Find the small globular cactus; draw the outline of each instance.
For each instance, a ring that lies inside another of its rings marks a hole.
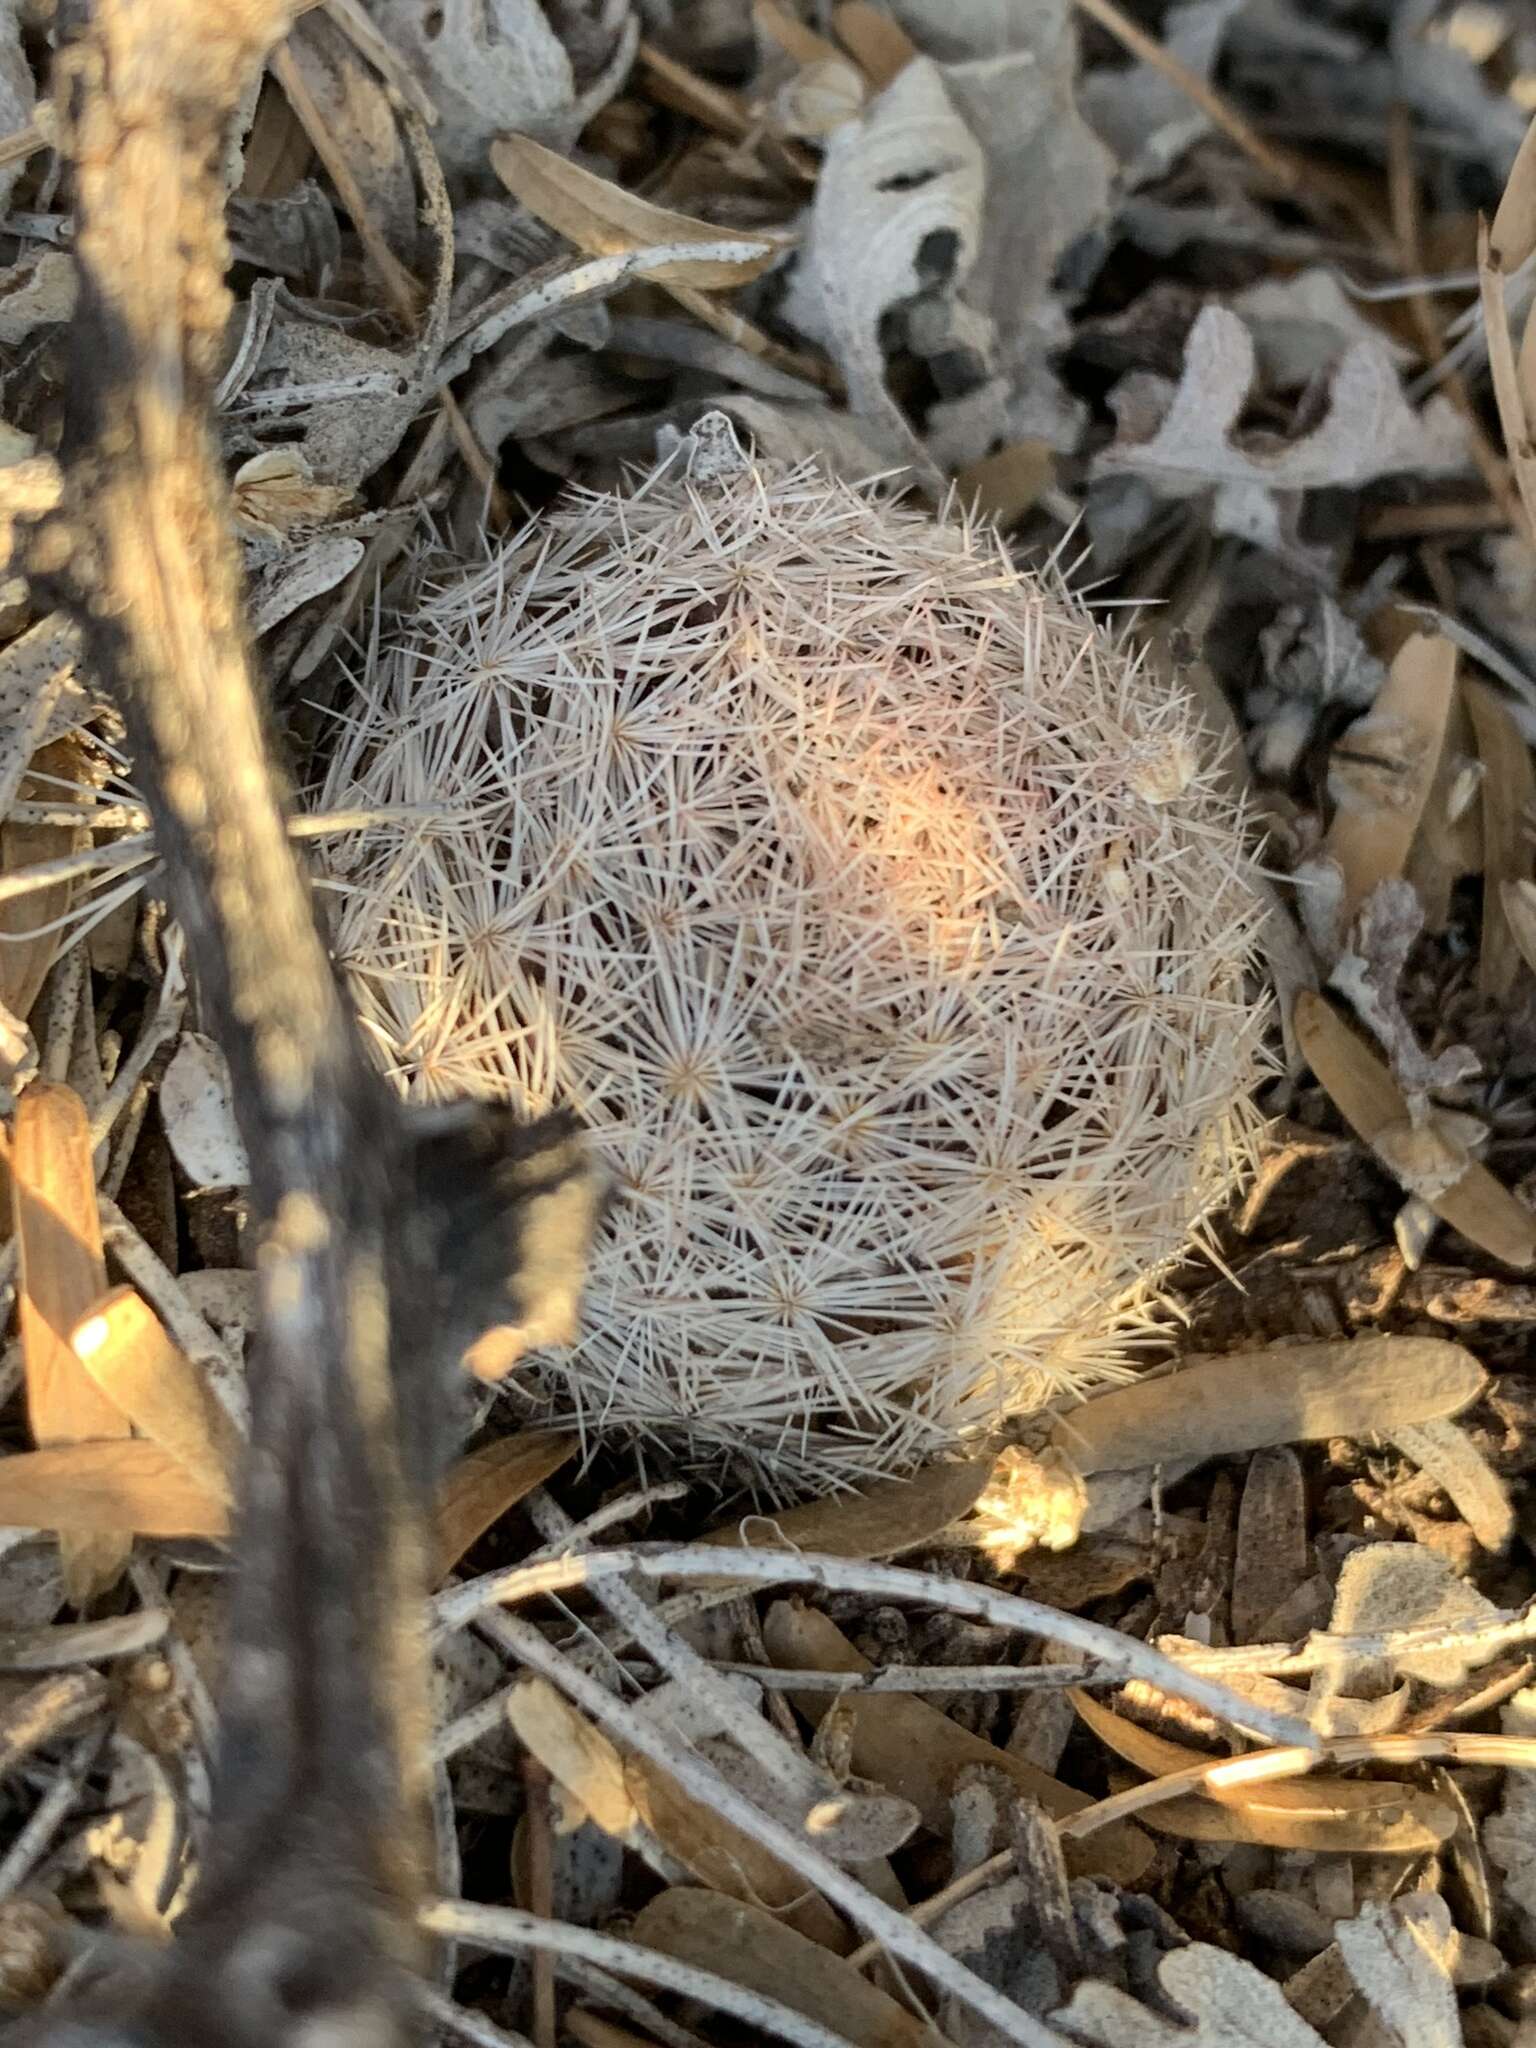
[[[374,663],[335,750],[323,802],[398,811],[331,857],[335,947],[381,1063],[411,1097],[500,1096],[529,1111],[569,1104],[612,1166],[620,1191],[589,1283],[581,1341],[520,1381],[552,1419],[659,1440],[694,1468],[735,1462],[771,1496],[910,1468],[1019,1412],[1118,1375],[1157,1311],[1157,1279],[1244,1175],[1257,1123],[1251,1092],[1266,1069],[1264,1006],[1250,986],[1261,915],[1242,827],[1192,703],[1101,628],[1054,571],[1022,572],[986,526],[926,514],[804,468],[749,464],[715,427],[626,497],[573,494],[488,562],[437,586]]]

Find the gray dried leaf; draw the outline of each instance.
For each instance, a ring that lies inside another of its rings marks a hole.
[[[1042,1949],[1027,1910],[1030,1903],[1029,1887],[1023,1878],[1011,1876],[957,1904],[933,1923],[930,1932],[950,1954],[1034,2017],[1043,2019],[1063,1993],[1061,1976],[1055,1961]],[[949,1999],[941,2016],[942,2037],[956,2048],[1011,2048],[1008,2035]]]
[[[582,127],[619,86],[632,54],[637,27],[629,17],[602,36],[594,71],[579,83],[572,58],[538,0],[375,0],[371,12],[376,27],[423,85],[440,115],[434,136],[445,171],[453,180],[488,179],[488,147],[496,136],[516,132],[567,150]]]
[[[0,11],[0,134],[12,134],[27,127],[31,122],[36,105],[36,84],[22,42],[20,0],[9,0]],[[18,162],[0,171],[0,213],[9,208],[13,189],[24,168],[24,162]]]
[[[1358,1695],[1385,1689],[1400,1675],[1440,1688],[1455,1686],[1492,1653],[1479,1645],[1478,1625],[1497,1621],[1500,1610],[1455,1574],[1444,1559],[1416,1543],[1370,1543],[1350,1554],[1340,1572],[1329,1629],[1332,1635],[1379,1636],[1405,1629],[1463,1623],[1467,1629],[1465,1642],[1451,1648],[1395,1653],[1388,1668],[1378,1658],[1337,1665],[1328,1674],[1333,1689]]]
[[[1052,2024],[1093,2048],[1320,2048],[1320,2036],[1292,2010],[1280,1987],[1243,1959],[1202,1943],[1192,1943],[1163,1956],[1156,1968],[1156,1985],[1164,2001],[1189,2013],[1190,2025],[1180,2025],[1108,1983],[1090,1981],[1079,1984],[1067,2006],[1051,2015]]]
[[[162,1079],[160,1089],[161,1120],[172,1151],[187,1177],[198,1187],[244,1186],[249,1182],[249,1163],[234,1114],[232,1081],[225,1056],[213,1040],[191,1031],[184,1033]]]
[[[1508,1546],[1515,1530],[1515,1511],[1509,1488],[1466,1433],[1452,1422],[1441,1419],[1393,1431],[1391,1440],[1430,1478],[1441,1487],[1484,1549],[1498,1554]]]
[[[1332,368],[1349,345],[1358,342],[1382,347],[1398,371],[1415,362],[1414,352],[1373,325],[1345,291],[1333,270],[1314,264],[1285,277],[1268,277],[1231,296],[1226,304],[1243,319],[1254,338],[1260,375],[1271,388],[1297,389]]]
[[[764,459],[797,463],[816,460],[831,475],[851,483],[861,482],[901,465],[902,459],[869,423],[856,423],[840,410],[820,405],[789,405],[746,394],[733,394],[714,402],[750,434],[756,453]]]
[[[238,260],[288,281],[296,290],[322,293],[341,265],[340,231],[332,204],[316,180],[307,179],[281,198],[254,200],[236,194],[228,204],[228,222],[232,255]]]
[[[1129,191],[1167,175],[1188,147],[1210,129],[1209,120],[1180,87],[1154,66],[1140,62],[1118,68],[1100,67],[1084,76],[1078,87],[1078,103],[1089,124],[1119,160],[1121,185]],[[1232,18],[1242,11],[1243,0],[1185,0],[1169,9],[1163,21],[1160,39],[1166,51],[1196,77],[1209,83]]]
[[[1334,1936],[1350,1973],[1374,2013],[1405,2048],[1460,2048],[1462,2036],[1455,1990],[1448,1965],[1455,1934],[1446,1902],[1429,1892],[1419,1892],[1386,1905],[1366,1903],[1356,1918],[1338,1923]]]
[[[1389,354],[1377,343],[1356,342],[1346,350],[1333,377],[1324,418],[1312,431],[1289,443],[1251,436],[1242,447],[1232,439],[1254,380],[1256,364],[1253,338],[1237,314],[1214,304],[1202,310],[1189,336],[1182,376],[1170,395],[1166,381],[1136,373],[1122,380],[1111,398],[1121,422],[1121,438],[1097,459],[1099,473],[1133,472],[1152,481],[1163,494],[1182,495],[1214,485],[1260,486],[1266,490],[1292,491],[1359,484],[1400,472],[1439,476],[1459,473],[1466,463],[1464,426],[1448,400],[1435,398],[1418,414],[1406,404]],[[1155,415],[1159,423],[1148,433],[1143,424]]]
[[[363,540],[345,535],[322,535],[298,546],[280,559],[266,563],[252,580],[249,596],[250,630],[259,638],[305,604],[336,587],[362,560],[365,550]]]
[[[952,103],[935,64],[914,59],[856,120],[845,123],[828,141],[805,240],[785,299],[785,316],[803,333],[825,346],[845,376],[851,410],[861,419],[889,420],[896,410],[886,390],[878,329],[885,313],[929,290],[952,289],[968,274],[979,240],[984,184],[983,152]]]
[[[1524,1917],[1527,1940],[1536,1929],[1536,1772],[1512,1770],[1505,1774],[1501,1807],[1483,1823],[1482,1850],[1505,1875],[1504,1897]],[[1536,1687],[1527,1687],[1516,1693],[1499,1711],[1503,1734],[1528,1739],[1536,1735]]]
[[[23,259],[0,276],[0,344],[13,347],[23,344],[39,328],[64,322],[74,311],[77,288],[76,270],[73,256],[63,251],[46,249],[32,257]]]
[[[29,761],[39,745],[73,728],[90,715],[93,701],[74,675],[81,644],[79,627],[61,611],[48,615],[0,651],[0,819],[9,813]]]

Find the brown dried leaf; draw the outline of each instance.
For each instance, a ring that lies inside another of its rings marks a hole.
[[[739,1828],[683,1791],[661,1767],[636,1754],[625,1761],[625,1785],[636,1813],[666,1849],[703,1884],[731,1898],[757,1903],[776,1913],[801,1936],[838,1956],[850,1952],[854,1944],[846,1925],[822,1896],[808,1888],[807,1880]]]
[[[894,19],[865,0],[847,0],[833,8],[832,25],[837,37],[866,74],[873,91],[883,90],[918,53],[916,45]]]
[[[174,1343],[152,1309],[130,1286],[121,1286],[108,1292],[72,1330],[69,1338],[76,1357],[122,1417],[168,1452],[207,1494],[227,1506],[232,1502],[242,1455],[241,1437],[213,1392],[207,1378]]]
[[[437,1507],[438,1576],[447,1577],[465,1553],[486,1531],[569,1460],[578,1445],[574,1435],[555,1431],[528,1430],[491,1443],[459,1459],[444,1477]]]
[[[1169,1376],[1117,1388],[1091,1399],[1059,1422],[1052,1441],[1086,1474],[1234,1453],[1263,1447],[1391,1430],[1400,1424],[1455,1414],[1476,1399],[1487,1379],[1471,1352],[1449,1341],[1402,1336],[1370,1336],[1306,1344],[1281,1344],[1188,1363]]]
[[[1296,1033],[1307,1061],[1343,1116],[1364,1142],[1376,1149],[1380,1138],[1402,1129],[1410,1121],[1407,1101],[1386,1068],[1322,996],[1304,991],[1297,999],[1293,1014]],[[1448,1187],[1426,1198],[1435,1212],[1490,1256],[1522,1271],[1536,1264],[1536,1217],[1481,1164],[1473,1162]]]
[[[1242,1840],[1276,1847],[1348,1850],[1358,1853],[1430,1853],[1455,1832],[1455,1815],[1446,1804],[1405,1785],[1312,1777],[1246,1786],[1212,1785],[1193,1797],[1177,1799],[1147,1810],[1146,1819],[1164,1831],[1209,1840]],[[1073,1688],[1071,1701],[1083,1720],[1108,1747],[1151,1777],[1165,1777],[1211,1760],[1201,1752],[1171,1741],[1116,1714],[1086,1693]],[[1230,1810],[1223,1818],[1212,1814],[1211,1806]],[[1400,1846],[1389,1851],[1381,1846],[1387,1839]]]
[[[34,1440],[45,1448],[128,1436],[128,1423],[84,1369],[69,1343],[69,1333],[106,1291],[106,1275],[88,1120],[81,1098],[63,1085],[38,1083],[26,1090],[17,1106],[11,1156],[13,1215],[20,1256],[20,1321],[29,1423]],[[79,1606],[114,1584],[130,1552],[133,1523],[97,1520],[83,1536],[76,1526],[61,1535],[61,1552],[70,1599]],[[29,1526],[52,1527],[46,1518]]]
[[[1481,300],[1490,374],[1503,436],[1529,526],[1536,526],[1536,452],[1532,448],[1525,390],[1516,359],[1505,292],[1505,275],[1498,253],[1490,245],[1486,222],[1479,222],[1478,260]]]
[[[620,1841],[629,1838],[637,1817],[626,1781],[624,1760],[615,1745],[547,1680],[536,1676],[523,1679],[512,1693],[507,1710],[511,1727],[527,1749],[595,1824]]]
[[[1463,687],[1484,772],[1480,788],[1484,851],[1483,919],[1477,983],[1480,993],[1505,999],[1512,991],[1523,959],[1505,910],[1505,892],[1530,876],[1531,858],[1524,823],[1526,808],[1536,796],[1536,779],[1529,747],[1501,698],[1486,685],[1469,677]]]
[[[149,1537],[192,1537],[220,1540],[228,1533],[226,1505],[199,1485],[178,1460],[156,1443],[124,1437],[116,1439],[73,1442],[0,1460],[0,1526],[59,1529],[79,1539],[78,1550],[93,1542],[104,1556],[109,1546],[125,1555],[129,1540],[120,1533],[127,1529]]]
[[[967,1767],[989,1767],[1003,1773],[1056,1819],[1091,1805],[1087,1796],[968,1731],[927,1702],[897,1693],[848,1696],[843,1700],[852,1729],[851,1768],[856,1774],[917,1805],[925,1824],[940,1835],[948,1832],[955,1783]],[[778,1601],[770,1607],[763,1629],[773,1663],[791,1669],[865,1673],[872,1668],[827,1616],[798,1602]],[[1070,1865],[1076,1873],[1104,1875],[1133,1886],[1150,1861],[1149,1845],[1133,1825],[1119,1823],[1068,1849]],[[830,1709],[834,1694],[790,1695],[797,1711],[816,1726]]]
[[[79,883],[65,879],[24,896],[0,904],[0,1004],[24,1023],[36,1000],[51,965],[68,938],[67,932],[51,929],[68,911]],[[83,826],[25,825],[8,822],[0,825],[0,874],[8,874],[86,848],[91,835]],[[29,774],[23,778],[17,794],[23,799],[47,801],[59,799],[58,781],[74,784],[82,770],[79,741],[67,736],[42,747],[32,756]]]
[[[1055,456],[1048,443],[1037,440],[1017,441],[961,468],[955,479],[958,496],[974,513],[1005,529],[1023,516],[1055,481]]]
[[[1337,913],[1337,937],[1342,943],[1359,908],[1381,882],[1402,874],[1438,768],[1455,687],[1457,650],[1444,636],[1415,634],[1401,647],[1370,710],[1348,728],[1334,747],[1327,782],[1336,810],[1324,842],[1323,857],[1337,865],[1344,883]]]
[[[754,1548],[788,1548],[857,1560],[885,1559],[933,1540],[972,1509],[990,1481],[995,1461],[991,1456],[931,1465],[911,1479],[873,1482],[862,1491],[811,1503],[773,1516],[743,1517],[701,1539],[709,1543]]]
[[[827,61],[840,61],[840,53],[833,44],[813,31],[774,0],[753,0],[752,18],[759,35],[775,45],[798,64],[806,66]]]
[[[491,163],[516,200],[584,251],[595,256],[688,243],[713,244],[739,239],[744,253],[736,257],[682,258],[647,274],[657,283],[707,289],[729,289],[762,274],[786,247],[781,238],[757,232],[736,237],[708,223],[652,204],[523,136],[507,136],[491,145]]]
[[[1490,245],[1505,273],[1515,271],[1536,249],[1536,121],[1532,121],[1518,150],[1489,232]]]
[[[1304,1479],[1299,1459],[1289,1445],[1260,1450],[1251,1461],[1239,1508],[1230,1603],[1233,1636],[1240,1643],[1268,1639],[1264,1623],[1308,1577],[1307,1509]]]
[[[947,2048],[943,2037],[859,1973],[754,1904],[686,1887],[666,1890],[646,1906],[633,1922],[632,1939],[691,1965],[721,1973],[734,1982],[781,2001],[859,2048]]]

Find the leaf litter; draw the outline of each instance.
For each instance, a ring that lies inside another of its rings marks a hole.
[[[459,1947],[432,2011],[446,2038],[711,2043],[732,2023],[817,2042],[1395,2041],[1411,2048],[1512,2043],[1536,1968],[1529,1476],[1536,1468],[1536,1390],[1525,1361],[1536,1192],[1536,664],[1530,256],[1536,245],[1536,45],[1518,7],[1175,4],[757,7],[710,0],[440,6],[324,0],[276,51],[227,165],[236,297],[218,416],[254,629],[300,779],[316,782],[369,637],[412,605],[440,562],[575,485],[606,488],[722,410],[760,450],[981,507],[1022,561],[1058,560],[1216,693],[1293,958],[1274,1170],[1173,1282],[1155,1370],[951,1465],[767,1515],[536,1427],[512,1381],[477,1393],[476,1425],[438,1500],[440,1635],[443,1866],[466,1874],[430,1917]],[[8,2004],[34,2005],[111,1926],[173,1927],[198,1869],[211,1655],[245,1424],[244,1353],[255,1319],[238,1109],[221,1055],[186,1004],[122,734],[66,620],[14,573],[0,585],[0,1275],[8,1310],[0,1496],[0,1911]],[[49,9],[1,13],[0,519],[14,534],[58,497],[54,425],[75,290],[69,193],[51,151]],[[471,1592],[522,1566],[554,1575],[511,1596]]]

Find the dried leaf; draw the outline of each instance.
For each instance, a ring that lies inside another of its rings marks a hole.
[[[1338,952],[1359,909],[1381,882],[1402,874],[1438,768],[1455,687],[1458,650],[1444,637],[1415,634],[1403,644],[1370,710],[1350,726],[1333,747],[1327,786],[1336,810],[1322,848],[1322,858],[1335,864],[1343,878],[1329,953]]]
[[[1322,996],[1304,991],[1296,1000],[1293,1016],[1297,1037],[1307,1062],[1344,1117],[1363,1141],[1379,1151],[1379,1141],[1410,1124],[1409,1104],[1388,1070]],[[1536,1217],[1482,1165],[1473,1161],[1450,1185],[1425,1198],[1437,1214],[1492,1257],[1520,1270],[1536,1264]]]
[[[308,462],[300,450],[280,446],[251,457],[237,469],[231,480],[231,512],[238,531],[267,541],[280,541],[334,518],[349,502],[351,493],[338,486],[317,483]]]
[[[1032,440],[1016,442],[965,466],[955,478],[959,499],[978,515],[1005,529],[1023,516],[1055,481],[1055,455],[1044,441]]]
[[[848,1953],[854,1944],[842,1920],[821,1895],[808,1889],[806,1880],[739,1828],[685,1793],[665,1771],[642,1756],[632,1755],[625,1762],[625,1785],[636,1813],[666,1850],[703,1884],[724,1895],[767,1907],[800,1935],[837,1955]]]
[[[835,34],[861,67],[875,92],[882,91],[918,53],[911,39],[897,23],[867,0],[843,0],[832,11],[832,24]]]
[[[152,1309],[130,1286],[112,1289],[69,1334],[73,1352],[114,1407],[142,1435],[154,1440],[177,1461],[205,1492],[227,1506],[232,1502],[243,1449],[240,1435],[215,1396],[209,1380],[173,1342]]]
[[[212,1039],[195,1032],[184,1032],[160,1084],[161,1121],[176,1161],[196,1188],[247,1186],[250,1178],[249,1164],[234,1112],[232,1080],[224,1053]]]
[[[1321,2048],[1320,2036],[1292,2010],[1279,1986],[1243,1959],[1202,1943],[1192,1943],[1162,1956],[1155,1973],[1165,2001],[1164,2010],[1154,2010],[1104,1981],[1090,1979],[1078,1985],[1066,2007],[1051,2016],[1052,2023],[1091,2048],[1257,2048]],[[1188,2024],[1165,2016],[1169,2009],[1188,2015]]]
[[[1022,1793],[1059,1819],[1093,1803],[1083,1794],[968,1731],[925,1701],[897,1694],[855,1695],[845,1701],[852,1731],[851,1767],[858,1775],[915,1804],[928,1827],[941,1834],[948,1831],[951,1799],[958,1777],[968,1767],[994,1768],[1010,1778]],[[763,1629],[773,1663],[791,1669],[861,1672],[872,1668],[828,1617],[799,1602],[779,1601],[771,1605]],[[1132,1886],[1149,1863],[1150,1848],[1136,1827],[1123,1824],[1104,1829],[1070,1850],[1071,1866],[1080,1873],[1100,1873]],[[818,1726],[835,1697],[825,1693],[790,1695],[797,1711]]]
[[[13,1213],[20,1258],[20,1319],[29,1423],[35,1441],[45,1449],[128,1436],[128,1424],[83,1368],[69,1343],[69,1333],[106,1291],[106,1275],[87,1113],[78,1095],[60,1084],[36,1084],[25,1092],[17,1107],[11,1153]],[[66,1582],[73,1603],[80,1607],[116,1582],[131,1547],[132,1522],[97,1519],[82,1536],[75,1525],[60,1537]],[[0,1525],[63,1526],[7,1513],[0,1507]]]
[[[69,932],[59,928],[80,886],[77,880],[64,879],[0,905],[0,1003],[21,1023],[28,1017],[55,959],[69,943]],[[85,850],[91,835],[83,825],[0,823],[0,873],[10,874],[42,862]],[[73,785],[83,769],[80,743],[71,737],[42,746],[32,758],[30,773],[20,779],[17,794],[24,799],[58,800],[58,781]]]
[[[1469,677],[1464,689],[1484,773],[1480,789],[1484,848],[1483,919],[1477,985],[1481,993],[1506,999],[1513,989],[1523,957],[1505,911],[1506,894],[1530,876],[1531,851],[1525,825],[1527,809],[1536,798],[1536,779],[1529,747],[1501,697],[1483,683]]]
[[[229,1529],[225,1504],[202,1488],[183,1465],[156,1443],[123,1437],[113,1441],[79,1441],[0,1459],[0,1526],[59,1529],[75,1537],[79,1552],[94,1544],[101,1555],[126,1553],[125,1529],[150,1537],[222,1539]]]
[[[1120,160],[1122,188],[1130,192],[1169,173],[1186,150],[1211,128],[1210,117],[1192,101],[1176,78],[1148,63],[1139,62],[1127,67],[1100,66],[1087,73],[1079,87],[1078,102],[1090,124]],[[1168,9],[1159,36],[1164,49],[1189,75],[1209,84],[1230,20],[1241,10],[1242,0],[1184,0]]]
[[[1480,296],[1490,375],[1503,436],[1529,526],[1536,528],[1536,451],[1532,448],[1531,425],[1526,399],[1526,384],[1516,359],[1506,295],[1506,278],[1497,253],[1491,248],[1486,222],[1480,221],[1478,247]]]
[[[535,1676],[522,1679],[510,1697],[507,1710],[510,1723],[521,1742],[594,1824],[619,1841],[629,1840],[638,1816],[626,1781],[624,1760],[615,1746],[548,1680]]]
[[[39,327],[61,324],[72,316],[77,292],[77,275],[73,257],[63,251],[48,250],[15,265],[0,278],[0,344],[16,348],[29,340]]]
[[[1181,377],[1152,431],[1136,434],[1126,432],[1128,408],[1154,402],[1145,378],[1138,384],[1126,378],[1116,390],[1122,413],[1121,438],[1097,459],[1097,474],[1141,474],[1175,495],[1212,485],[1255,486],[1287,492],[1359,484],[1390,474],[1455,475],[1466,466],[1464,423],[1447,400],[1432,400],[1421,413],[1413,412],[1402,395],[1396,370],[1384,346],[1358,342],[1345,352],[1334,375],[1326,415],[1316,428],[1288,444],[1241,444],[1235,436],[1255,375],[1254,340],[1241,319],[1225,307],[1211,304],[1202,311],[1189,335]]]
[[[1230,1600],[1233,1637],[1240,1643],[1268,1639],[1267,1619],[1308,1577],[1307,1507],[1305,1483],[1299,1458],[1288,1445],[1259,1451],[1250,1462],[1239,1508]]]
[[[1085,1474],[1221,1455],[1336,1436],[1360,1436],[1459,1412],[1477,1398],[1486,1382],[1483,1370],[1465,1347],[1439,1339],[1375,1336],[1299,1345],[1282,1344],[1187,1363],[1171,1375],[1114,1389],[1092,1399],[1058,1422],[1052,1442]]]
[[[1193,1798],[1171,1800],[1144,1813],[1147,1823],[1178,1835],[1196,1833],[1200,1839],[1245,1841],[1290,1849],[1310,1849],[1320,1853],[1431,1853],[1454,1833],[1457,1817],[1447,1804],[1406,1785],[1315,1777],[1296,1780],[1233,1786],[1212,1785]],[[1112,1712],[1090,1696],[1074,1688],[1071,1700],[1082,1719],[1114,1752],[1150,1776],[1164,1777],[1211,1760],[1199,1751],[1171,1741]],[[1230,1829],[1200,1807],[1212,1805],[1233,1811]]]
[[[463,1556],[495,1523],[570,1460],[577,1446],[576,1436],[556,1431],[527,1430],[499,1439],[457,1460],[444,1477],[437,1506],[438,1576],[447,1577]]]
[[[1330,1667],[1326,1675],[1337,1691],[1361,1694],[1384,1688],[1387,1680],[1400,1674],[1440,1688],[1453,1687],[1495,1652],[1478,1644],[1477,1626],[1498,1621],[1498,1609],[1454,1573],[1447,1561],[1419,1544],[1381,1542],[1355,1550],[1343,1561],[1328,1633],[1349,1636],[1381,1636],[1405,1629],[1465,1625],[1465,1642],[1445,1649],[1394,1651],[1389,1661],[1366,1659]]]
[[[1385,1905],[1367,1901],[1356,1918],[1338,1923],[1334,1934],[1346,1965],[1374,2013],[1405,2048],[1461,2048],[1462,2030],[1456,1993],[1446,1961],[1453,1937],[1451,1918],[1444,1901],[1425,1891]]]
[[[937,68],[925,58],[910,62],[857,120],[844,123],[828,140],[807,234],[785,301],[785,315],[801,332],[824,344],[844,375],[852,411],[859,417],[889,418],[893,408],[885,389],[879,326],[888,309],[941,282],[955,284],[967,274],[979,241],[984,184],[982,151],[952,104]]]
[[[1492,248],[1506,274],[1518,269],[1536,249],[1536,120],[1526,132],[1509,173],[1503,194],[1494,215],[1489,237]]]
[[[851,1559],[885,1559],[934,1540],[973,1508],[990,1481],[995,1460],[988,1456],[933,1465],[911,1479],[872,1482],[860,1492],[840,1495],[766,1517],[752,1514],[710,1533],[703,1541],[750,1548],[788,1548]]]
[[[857,1972],[758,1906],[702,1890],[673,1887],[652,1900],[634,1920],[632,1938],[667,1955],[726,1975],[730,1980],[777,1999],[860,2048],[947,2048],[943,2036]]]
[[[1464,1431],[1443,1419],[1389,1432],[1394,1443],[1446,1492],[1482,1547],[1497,1554],[1507,1548],[1516,1527],[1515,1510],[1508,1487]]]
[[[52,613],[0,650],[0,818],[9,812],[34,751],[88,717],[92,702],[75,679],[74,668],[80,649],[80,628],[62,613]]]
[[[732,237],[709,223],[654,205],[523,136],[507,136],[492,144],[490,161],[515,199],[590,255],[603,255],[671,245],[741,243],[741,254],[725,258],[715,254],[699,259],[684,258],[648,273],[656,283],[726,290],[759,275],[781,255],[784,244],[776,237],[758,234]]]

